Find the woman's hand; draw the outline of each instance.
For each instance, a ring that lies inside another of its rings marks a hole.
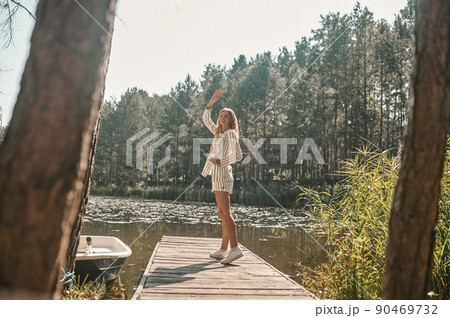
[[[213,164],[220,165],[220,159],[209,159]]]
[[[217,89],[211,98],[207,106],[208,109],[212,108],[213,104],[219,100],[220,99],[223,92],[221,89]]]

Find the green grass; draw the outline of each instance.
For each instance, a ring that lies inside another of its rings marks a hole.
[[[87,276],[81,283],[79,279],[77,280],[74,273],[69,272],[65,272],[63,269],[64,275],[62,281],[65,286],[63,291],[62,300],[97,300],[104,299],[107,293],[106,286],[106,282],[102,281],[95,282],[87,281]]]
[[[125,299],[125,292],[124,288],[115,285],[107,284],[104,280],[100,280],[93,282],[88,280],[88,276],[81,282],[79,279],[77,280],[74,273],[70,272],[65,272],[63,269],[64,275],[61,281],[64,285],[63,293],[61,299],[64,300],[120,300]]]
[[[397,158],[392,158],[387,151],[380,152],[367,147],[357,151],[354,159],[346,161],[341,172],[347,176],[336,188],[333,194],[322,192],[299,186],[300,191],[295,204],[305,204],[305,211],[313,220],[313,233],[320,233],[326,237],[326,247],[330,254],[327,262],[312,269],[304,267],[300,269],[304,276],[303,285],[322,299],[381,299],[386,244],[388,233],[388,223],[393,195],[398,176],[399,162]],[[447,148],[444,176],[442,180],[439,219],[436,228],[436,244],[434,258],[432,285],[429,295],[431,299],[449,299],[450,295],[449,277],[450,267],[449,246],[450,242],[450,152]]]

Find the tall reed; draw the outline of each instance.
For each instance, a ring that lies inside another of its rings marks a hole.
[[[389,155],[388,151],[381,152],[367,146],[356,152],[355,157],[346,161],[341,172],[347,177],[336,187],[334,193],[318,192],[312,189],[299,186],[300,192],[294,204],[305,203],[305,211],[313,220],[313,232],[326,236],[326,248],[329,252],[328,262],[322,264],[313,269],[303,268],[304,278],[303,284],[322,299],[380,299],[382,294],[382,286],[389,217],[393,195],[398,176],[399,159]],[[431,299],[448,299],[450,294],[449,271],[450,258],[449,254],[450,234],[450,177],[449,164],[450,152],[447,146],[444,176],[442,180],[439,219],[436,229],[436,244],[434,259],[432,286],[429,294]]]

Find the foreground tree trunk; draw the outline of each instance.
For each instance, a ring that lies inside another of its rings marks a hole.
[[[78,247],[81,233],[84,222],[84,217],[86,212],[89,196],[91,181],[93,173],[95,155],[98,138],[99,131],[100,127],[100,121],[102,110],[101,104],[100,103],[98,110],[96,125],[93,133],[90,150],[88,160],[88,164],[83,181],[83,190],[81,198],[80,204],[76,218],[72,226],[71,233],[69,237],[69,241],[67,253],[66,268],[66,272],[74,272],[75,268],[75,264],[76,254]]]
[[[78,215],[84,189],[94,129],[98,123],[98,115],[103,96],[104,86],[112,39],[75,1],[69,0],[60,1],[40,0],[36,14],[36,23],[31,40],[30,52],[22,78],[21,87],[7,134],[0,150],[0,299],[17,298],[60,298],[62,285],[58,281],[61,276],[61,268],[65,268],[68,243],[73,224]],[[79,1],[80,4],[112,35],[116,0]]]
[[[450,49],[449,45],[450,31],[450,3],[446,0],[416,0],[415,63],[411,83],[411,96],[409,108],[407,128],[398,183],[395,192],[392,206],[386,255],[383,294],[383,299],[425,299],[429,285],[432,270],[435,230],[438,214],[438,204],[446,143],[450,114]]]

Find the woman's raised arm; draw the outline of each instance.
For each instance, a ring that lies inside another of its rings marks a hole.
[[[215,102],[217,102],[220,98],[223,92],[221,89],[215,91],[215,92],[211,98],[203,114],[202,119],[205,124],[210,131],[211,131],[214,135],[216,126],[214,123],[211,119],[211,110]]]
[[[214,103],[218,101],[220,98],[223,92],[220,88],[218,91],[217,89],[211,98],[206,108],[209,109],[211,109],[213,107]]]
[[[211,119],[211,109],[205,108],[202,118],[202,119],[204,123],[210,131],[214,134],[216,126]]]

